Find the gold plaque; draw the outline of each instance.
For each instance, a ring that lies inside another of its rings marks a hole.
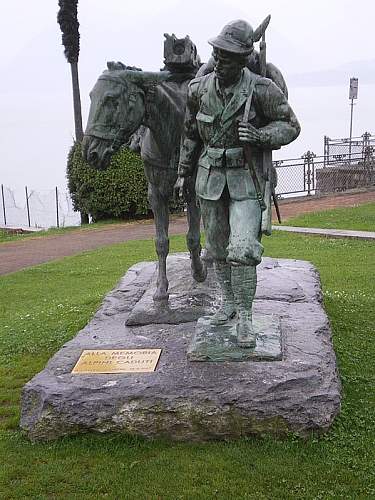
[[[72,371],[73,374],[86,373],[104,373],[102,374],[120,373],[154,372],[161,353],[161,349],[130,349],[128,350],[122,349],[120,350],[84,350]]]

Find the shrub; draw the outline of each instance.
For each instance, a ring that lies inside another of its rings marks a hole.
[[[114,155],[107,169],[102,171],[92,168],[83,160],[80,143],[75,143],[68,154],[67,171],[68,187],[72,198],[74,209],[81,212],[91,214],[93,221],[111,218],[133,218],[137,216],[144,216],[150,214],[147,197],[147,182],[143,168],[143,163],[139,155],[126,148],[121,148],[119,152]]]

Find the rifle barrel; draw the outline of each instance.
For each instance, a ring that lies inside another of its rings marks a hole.
[[[276,212],[279,224],[281,224],[282,223],[281,216],[277,199],[274,191],[272,191],[272,197]]]

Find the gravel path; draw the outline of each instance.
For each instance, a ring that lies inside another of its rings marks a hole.
[[[147,239],[154,238],[154,228],[153,221],[115,224],[95,229],[82,229],[57,235],[42,237],[30,237],[26,239],[14,242],[7,242],[0,244],[0,275],[11,273],[27,267],[79,253],[85,251],[128,240]],[[358,193],[343,194],[318,198],[306,198],[292,201],[284,200],[279,204],[283,220],[304,213],[342,207],[349,207],[375,201],[375,190]],[[174,217],[170,225],[170,235],[184,234],[187,228],[185,217]]]

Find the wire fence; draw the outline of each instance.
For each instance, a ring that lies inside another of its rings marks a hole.
[[[12,189],[1,184],[1,202],[0,227],[44,228],[74,226],[80,224],[80,213],[74,211],[71,199],[69,192],[57,188],[46,190],[34,190],[27,187],[23,190]]]

